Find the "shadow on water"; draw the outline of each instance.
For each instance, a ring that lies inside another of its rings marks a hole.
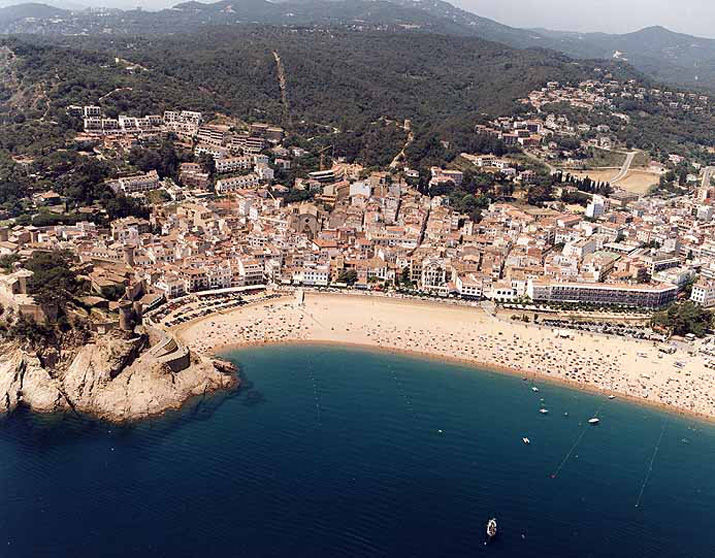
[[[17,444],[22,447],[49,448],[54,446],[74,443],[93,435],[100,435],[106,432],[108,424],[92,418],[71,413],[40,414],[32,412],[29,408],[23,406],[18,408],[13,412],[0,418],[0,438]]]
[[[49,414],[35,413],[23,405],[8,415],[0,416],[0,440],[7,440],[25,447],[48,448],[75,443],[93,436],[117,439],[127,438],[137,431],[150,432],[152,441],[168,435],[191,422],[210,420],[227,401],[238,399],[247,407],[254,407],[266,402],[265,396],[256,388],[254,383],[246,378],[244,372],[238,371],[240,382],[238,388],[208,393],[191,398],[180,409],[170,410],[161,415],[122,424],[113,423],[86,415],[73,413],[57,413]]]
[[[254,382],[246,378],[245,373],[242,372],[241,377],[241,382],[242,402],[244,406],[251,407],[255,407],[267,402],[265,395],[259,390],[255,386]]]

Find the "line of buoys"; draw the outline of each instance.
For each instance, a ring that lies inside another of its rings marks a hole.
[[[591,425],[587,422],[579,435],[576,440],[563,459],[559,464],[557,468],[550,476],[551,479],[555,479],[558,475],[586,433]],[[598,417],[606,401],[603,402],[595,414],[593,418]]]
[[[649,467],[644,478],[635,506],[637,508],[639,507],[644,491],[653,469],[653,465],[661,444],[665,430],[666,426],[666,421],[664,418],[663,423],[660,435],[654,449],[649,465]]]

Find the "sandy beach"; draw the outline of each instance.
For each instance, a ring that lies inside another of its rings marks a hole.
[[[180,338],[197,351],[211,353],[234,347],[269,343],[318,342],[371,347],[463,361],[535,379],[548,379],[629,398],[639,402],[715,420],[715,372],[705,367],[705,360],[699,356],[691,356],[680,350],[672,355],[660,353],[654,343],[571,331],[572,338],[560,338],[554,330],[489,316],[481,308],[359,295],[308,294],[303,306],[297,306],[292,295],[246,306],[223,314],[215,315],[172,329]]]

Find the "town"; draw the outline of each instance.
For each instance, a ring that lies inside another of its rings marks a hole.
[[[452,165],[430,167],[426,178],[397,159],[388,169],[374,170],[333,156],[326,165],[326,151],[283,145],[287,133],[280,127],[264,123],[241,124],[181,109],[160,115],[107,117],[99,105],[67,106],[67,114],[82,121],[84,130],[75,137],[76,146],[95,157],[124,157],[134,148],[168,140],[193,155],[194,160],[180,162],[177,182],[155,170],[115,176],[106,182],[113,192],[151,207],[148,218],[133,216],[115,219],[105,228],[90,220],[52,226],[6,225],[0,229],[0,256],[13,263],[10,272],[0,278],[2,304],[42,322],[51,316],[28,295],[23,259],[34,252],[64,250],[76,257],[95,297],[87,301],[113,311],[96,313],[103,329],[119,325],[119,306],[129,301],[170,326],[182,314],[174,300],[194,301],[190,294],[212,295],[212,309],[230,305],[241,290],[271,287],[336,288],[399,293],[525,308],[575,308],[581,311],[625,311],[646,315],[685,297],[704,307],[715,306],[715,191],[711,168],[691,160],[684,195],[640,195],[617,186],[630,169],[620,170],[615,181],[604,183],[564,176],[576,153],[593,148],[616,155],[619,139],[608,126],[574,122],[549,110],[551,106],[608,107],[615,120],[627,120],[613,99],[635,97],[644,102],[666,103],[674,110],[708,110],[708,97],[640,89],[605,77],[603,82],[592,81],[570,88],[551,82],[522,101],[532,110],[524,117],[502,117],[475,127],[474,134],[501,146],[501,153],[462,153]],[[33,193],[37,211],[62,214],[66,199],[51,190]],[[492,180],[485,190],[468,189],[470,201],[455,208],[451,194],[476,177]],[[545,176],[554,184],[552,195],[535,204],[525,203],[531,189]],[[291,178],[288,187],[278,181],[307,156],[320,161],[319,168]],[[683,163],[683,157],[674,154],[650,163],[650,170],[661,175]],[[571,137],[572,149],[565,154],[560,142]]]

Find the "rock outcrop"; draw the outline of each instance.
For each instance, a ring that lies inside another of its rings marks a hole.
[[[141,335],[128,338],[118,335],[108,335],[94,340],[78,349],[67,365],[54,368],[43,365],[39,357],[30,354],[17,345],[9,344],[0,348],[0,412],[10,412],[20,405],[24,405],[37,412],[52,412],[73,411],[115,422],[131,421],[162,413],[167,410],[178,408],[192,397],[234,387],[239,383],[230,364],[190,353],[186,368],[178,372],[171,369],[165,358],[159,358],[147,349],[147,338]]]

